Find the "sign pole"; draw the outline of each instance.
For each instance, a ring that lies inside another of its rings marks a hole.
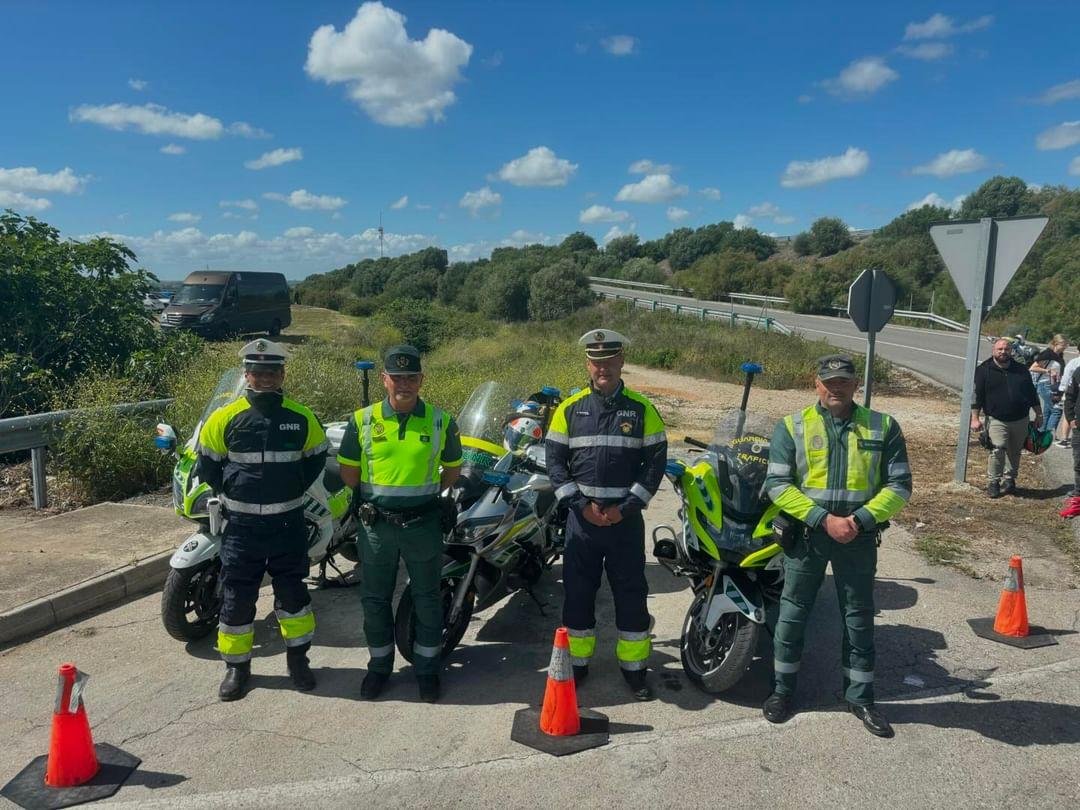
[[[867,349],[864,380],[864,407],[869,408],[871,401],[871,394],[873,374],[873,367],[875,355],[875,346],[876,332],[871,331],[867,335]]]
[[[978,362],[978,353],[987,281],[992,278],[991,264],[994,256],[991,244],[993,233],[993,219],[983,218],[979,221],[981,229],[969,300],[974,302],[970,309],[970,315],[964,377],[962,392],[957,447],[954,472],[954,482],[965,483],[970,435],[971,404],[973,398],[974,372]]]

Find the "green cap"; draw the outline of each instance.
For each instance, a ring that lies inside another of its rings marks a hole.
[[[837,378],[856,379],[856,372],[854,362],[850,356],[839,354],[823,356],[817,360],[817,377],[823,381]]]
[[[389,349],[384,356],[384,370],[391,375],[418,374],[422,372],[420,353],[416,348],[410,345],[398,345]]]

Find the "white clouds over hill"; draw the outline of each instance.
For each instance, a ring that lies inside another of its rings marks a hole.
[[[986,158],[973,149],[957,150],[953,149],[939,155],[928,163],[913,168],[911,173],[945,177],[977,171],[987,167],[988,163]]]
[[[473,46],[448,31],[432,27],[423,40],[410,40],[405,27],[406,17],[378,2],[367,2],[360,6],[353,19],[339,32],[331,25],[323,25],[316,30],[310,40],[305,68],[309,76],[330,83],[347,84],[349,96],[374,120],[383,125],[417,127],[443,119],[446,108],[455,103],[456,97],[452,89],[462,78],[460,71],[469,61]]]
[[[263,193],[263,198],[285,203],[298,210],[312,210],[335,211],[346,205],[348,201],[341,197],[326,195],[315,195],[304,189],[297,189],[286,195],[274,192]]]
[[[39,194],[77,194],[83,191],[89,177],[76,175],[72,169],[67,167],[55,173],[42,173],[35,167],[16,167],[10,169],[0,168],[0,208],[7,207],[38,212],[48,209],[52,203],[47,197],[33,196]]]
[[[811,186],[839,179],[856,177],[865,173],[870,163],[869,155],[866,151],[850,146],[843,154],[809,161],[790,161],[781,179],[781,185],[788,188],[795,188]]]
[[[641,181],[623,186],[616,195],[615,200],[621,202],[654,203],[665,203],[686,195],[689,191],[688,186],[677,184],[668,173],[646,175]]]
[[[497,178],[517,186],[564,186],[578,169],[578,165],[559,157],[547,146],[540,146],[529,150],[525,155],[508,162],[498,171]]]

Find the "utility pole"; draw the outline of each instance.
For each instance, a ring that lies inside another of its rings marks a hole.
[[[378,232],[379,240],[380,258],[384,257],[384,230],[382,222],[382,215],[380,209],[379,217],[379,221]]]

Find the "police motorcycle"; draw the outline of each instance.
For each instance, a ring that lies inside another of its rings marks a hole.
[[[246,385],[242,368],[233,368],[223,373],[191,435],[180,448],[175,428],[167,424],[158,424],[155,445],[160,451],[172,453],[176,457],[172,485],[173,504],[177,514],[197,524],[199,528],[183,542],[170,559],[170,569],[162,593],[161,614],[166,633],[180,641],[192,641],[206,636],[217,627],[223,599],[220,550],[227,519],[222,513],[220,500],[198,476],[196,446],[201,427],[213,411],[243,394]],[[325,428],[330,447],[323,475],[305,493],[304,518],[308,533],[308,553],[311,563],[320,565],[319,574],[312,583],[319,587],[354,584],[346,579],[334,562],[337,554],[355,563],[360,559],[356,545],[356,523],[351,508],[352,490],[339,479],[336,457],[347,422],[328,423]],[[354,365],[363,373],[365,406],[368,400],[368,371],[375,366],[369,361],[359,361]],[[326,577],[327,566],[337,574],[335,578]]]
[[[709,444],[686,437],[685,442],[704,452],[689,461],[668,460],[665,473],[682,501],[677,513],[681,524],[679,530],[665,524],[653,530],[654,557],[674,575],[690,579],[693,597],[683,622],[680,642],[682,663],[687,677],[706,693],[719,693],[734,687],[749,667],[766,620],[766,605],[779,602],[784,576],[782,548],[775,533],[786,526],[762,490],[768,463],[769,439],[757,432],[744,432],[747,399],[752,378],[762,367],[749,363],[742,365],[746,376],[741,409],[723,418]],[[750,426],[765,433],[768,425]]]
[[[566,513],[559,509],[546,469],[544,439],[548,422],[561,398],[558,389],[547,387],[521,402],[507,386],[487,381],[473,391],[457,418],[463,450],[462,476],[448,493],[441,589],[444,620],[442,655],[448,655],[460,641],[474,612],[487,608],[517,590],[524,590],[537,601],[530,589],[563,552]],[[410,584],[403,591],[395,612],[395,635],[398,651],[411,663],[416,625]]]

